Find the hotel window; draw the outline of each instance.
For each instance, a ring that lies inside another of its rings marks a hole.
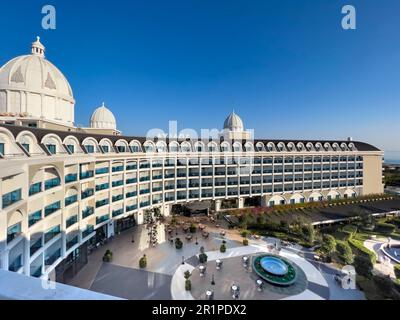
[[[26,151],[27,152],[29,153],[30,151],[30,145],[26,143],[22,143],[24,144],[21,144]]]
[[[130,147],[132,152],[135,153],[140,152],[140,149],[138,145],[133,145],[131,146]]]
[[[125,146],[117,146],[118,153],[119,152],[121,153],[126,152],[126,150]]]
[[[19,189],[3,195],[2,198],[2,207],[3,209],[21,200],[21,189]]]
[[[70,154],[74,154],[75,150],[74,149],[74,145],[68,145],[66,146],[68,151],[69,151]]]
[[[92,145],[85,145],[85,150],[86,148],[87,153],[94,153],[94,146]]]
[[[52,144],[47,144],[46,146],[50,154],[54,154],[52,155],[56,154],[56,145]]]
[[[4,143],[0,143],[0,154],[3,155],[5,154],[5,144]]]
[[[102,149],[104,153],[109,153],[109,146],[104,145],[100,147],[102,148]]]
[[[11,242],[13,240],[18,237],[21,233],[21,224],[20,222],[16,224],[7,228],[7,243]]]
[[[29,189],[29,196],[31,196],[40,192],[41,192],[42,187],[42,183],[41,182],[37,182],[39,183],[32,184]]]

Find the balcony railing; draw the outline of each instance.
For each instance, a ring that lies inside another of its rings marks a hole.
[[[117,181],[113,181],[112,183],[112,187],[116,187],[124,185],[123,184],[123,180],[119,180]]]
[[[137,192],[135,190],[134,192],[130,192],[126,193],[126,198],[128,198],[132,197],[137,196]]]
[[[123,194],[119,194],[119,195],[112,196],[112,202],[115,202],[123,199]]]
[[[76,215],[72,216],[68,218],[67,217],[66,223],[66,227],[68,228],[78,222],[78,217],[79,216]]]
[[[42,244],[42,237],[41,237],[35,241],[30,247],[30,254],[31,256],[40,249],[41,249],[43,245]]]
[[[94,174],[93,170],[89,170],[91,171],[81,172],[80,174],[80,178],[81,180],[91,178],[95,175]]]
[[[124,210],[123,209],[119,209],[117,210],[113,210],[112,212],[112,216],[115,217],[116,217],[123,214],[124,212]]]
[[[93,188],[89,188],[81,192],[81,199],[84,199],[89,197],[93,195],[94,195],[94,190]]]
[[[104,222],[108,220],[109,220],[110,216],[109,218],[109,214],[105,214],[107,215],[104,215],[100,217],[96,217],[96,224],[99,224]]]
[[[96,175],[104,174],[109,173],[109,168],[99,168],[95,170]]]
[[[76,174],[69,174],[65,176],[65,183],[69,183],[74,182],[78,180],[78,175]]]
[[[41,220],[42,218],[42,210],[40,210],[30,214],[29,213],[28,224],[30,228],[32,226]]]
[[[137,178],[130,178],[126,180],[126,184],[130,184],[135,183],[137,182]]]
[[[9,271],[11,271],[15,272],[19,270],[22,266],[22,255],[20,255],[9,264]]]
[[[55,252],[48,256],[46,256],[45,261],[45,265],[48,266],[52,265],[55,261],[61,257],[61,248],[60,248],[55,251]]]
[[[21,193],[22,195],[22,191],[21,189],[17,189],[17,190],[11,192],[3,195],[2,198],[2,208],[4,209],[13,204],[21,200],[22,198]]]
[[[82,211],[82,217],[83,219],[93,214],[94,214],[94,208],[92,207],[88,207]]]
[[[126,212],[132,211],[137,209],[137,205],[129,205],[131,206],[126,206]]]
[[[102,183],[104,184],[96,185],[96,191],[99,191],[109,189],[109,183]]]
[[[109,199],[105,199],[97,201],[96,202],[96,208],[98,208],[109,204]]]
[[[78,201],[78,197],[77,195],[73,195],[71,196],[70,196],[66,198],[65,199],[65,205],[66,207]]]
[[[79,238],[77,234],[74,238],[68,241],[67,241],[66,245],[66,249],[68,250],[74,246],[79,242]]]
[[[61,202],[59,201],[56,202],[51,204],[45,207],[44,212],[45,217],[46,217],[61,209]]]
[[[46,190],[48,190],[54,188],[58,186],[60,186],[61,182],[60,178],[52,178],[54,179],[46,180],[44,184],[45,191]]]
[[[124,170],[124,167],[122,166],[118,166],[116,167],[112,167],[112,172],[120,172]]]
[[[94,232],[94,226],[90,225],[82,232],[82,238],[86,238],[88,236],[92,233]]]

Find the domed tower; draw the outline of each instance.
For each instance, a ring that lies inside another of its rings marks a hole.
[[[46,123],[51,123],[69,127],[74,126],[74,110],[75,102],[70,84],[60,70],[45,58],[45,48],[41,42],[39,36],[36,41],[31,44],[31,54],[17,57],[7,62],[4,66],[0,68],[0,117],[3,119],[13,119],[23,123],[36,124],[39,126],[47,127]]]
[[[94,111],[91,117],[90,122],[89,128],[83,128],[84,131],[100,134],[106,134],[119,135],[121,132],[117,130],[116,119],[112,112],[106,107],[104,103]]]
[[[223,136],[225,140],[247,140],[251,139],[251,132],[244,129],[244,127],[242,119],[233,111],[232,112],[232,113],[228,116],[224,122]]]

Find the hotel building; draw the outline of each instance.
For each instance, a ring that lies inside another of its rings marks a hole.
[[[122,135],[117,129],[115,117],[104,105],[93,112],[88,129],[74,126],[74,100],[71,87],[61,72],[45,58],[45,49],[38,38],[32,45],[31,54],[11,59],[0,70],[0,268],[35,277],[55,279],[61,282],[86,263],[89,248],[98,242],[134,225],[143,223],[144,210],[158,206],[164,215],[169,215],[173,205],[207,200],[216,211],[228,206],[242,207],[256,203],[265,206],[316,201],[383,193],[382,174],[382,151],[366,143],[353,141],[287,140],[253,139],[237,114],[229,114],[219,139],[149,139]]]

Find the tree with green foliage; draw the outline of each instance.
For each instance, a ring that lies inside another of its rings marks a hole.
[[[338,241],[337,244],[337,251],[339,255],[339,258],[346,264],[352,264],[354,261],[354,255],[348,243],[343,241]]]
[[[373,265],[369,256],[367,256],[362,254],[360,255],[356,255],[354,259],[354,266],[356,270],[357,274],[361,275],[365,277],[370,278],[372,275]]]
[[[184,272],[185,284],[185,290],[190,291],[191,289],[191,279],[190,281],[191,274],[189,270],[188,270]]]
[[[336,242],[335,238],[332,235],[326,234],[323,236],[322,242],[321,249],[322,252],[325,256],[330,258],[332,255],[336,250]]]
[[[147,258],[145,254],[144,254],[142,258],[140,258],[139,263],[140,268],[142,268],[142,269],[147,267]]]

